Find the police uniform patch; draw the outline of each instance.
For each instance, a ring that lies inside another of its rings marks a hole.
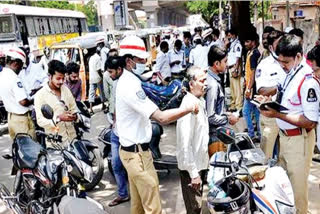
[[[317,96],[314,89],[312,88],[311,87],[308,91],[307,98],[307,102],[316,102],[317,100]]]
[[[17,86],[20,88],[23,88],[23,86],[21,82],[17,82]]]
[[[257,69],[256,72],[256,78],[259,78],[261,75],[261,69]]]
[[[146,97],[146,95],[144,91],[142,90],[138,91],[136,94],[138,97],[140,99],[144,100]]]
[[[241,50],[239,46],[237,48],[237,52],[240,52]]]

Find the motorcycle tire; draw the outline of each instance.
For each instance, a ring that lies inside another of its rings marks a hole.
[[[88,182],[82,184],[87,192],[93,189],[96,185],[98,185],[101,180],[103,176],[104,170],[104,163],[102,155],[99,149],[100,148],[95,148],[89,151],[90,157],[93,156],[92,162],[93,172],[94,173],[92,181],[90,183]]]
[[[12,196],[11,195],[8,189],[2,184],[0,184],[0,200],[2,200],[6,205],[7,203],[7,208],[8,208],[13,212],[11,213],[18,214],[24,214],[24,213],[18,204],[12,199],[3,199],[6,197]]]

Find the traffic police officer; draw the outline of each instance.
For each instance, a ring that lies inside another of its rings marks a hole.
[[[150,119],[156,120],[162,124],[167,124],[176,120],[191,112],[198,113],[198,105],[195,103],[189,103],[186,107],[161,111],[158,108],[146,95],[142,89],[139,77],[145,70],[146,59],[149,55],[146,50],[143,40],[136,36],[128,36],[123,39],[120,44],[120,55],[125,59],[125,68],[118,82],[116,90],[116,113],[118,132],[121,146],[119,151],[121,160],[128,173],[128,178],[130,185],[131,207],[131,213],[136,214],[145,213],[152,214],[157,214],[161,213],[161,206],[158,177],[153,164],[151,152],[149,150],[149,143],[151,139],[152,132],[152,128]]]
[[[273,31],[268,36],[268,49],[271,54],[260,62],[256,70],[255,76],[257,91],[258,94],[265,96],[275,96],[277,89],[277,85],[281,84],[285,80],[286,74],[279,64],[275,57],[274,50],[276,49],[276,45],[283,33],[279,31]],[[265,154],[268,159],[272,157],[275,142],[279,132],[279,128],[276,123],[276,118],[269,118],[262,115],[260,117],[260,126],[262,134],[261,143],[261,147]]]
[[[289,109],[286,114],[270,109],[261,112],[264,116],[277,118],[277,124],[280,129],[280,149],[279,160],[280,164],[286,169],[293,188],[296,208],[298,214],[306,214],[308,211],[308,178],[313,151],[315,143],[315,133],[314,129],[318,121],[320,89],[318,84],[311,74],[312,70],[303,58],[302,48],[299,37],[293,35],[285,35],[280,40],[275,51],[278,56],[278,62],[287,74],[286,78],[278,92],[277,99],[283,106]]]
[[[35,131],[33,122],[31,116],[31,111],[30,107],[33,103],[33,100],[29,100],[27,93],[21,81],[18,77],[19,72],[21,71],[23,66],[26,61],[26,56],[23,50],[16,48],[12,47],[6,52],[7,62],[6,66],[3,70],[0,75],[0,96],[8,113],[8,127],[10,136],[13,140],[17,133],[26,133],[35,139]]]
[[[228,59],[227,64],[230,77],[230,81],[231,99],[230,109],[234,110],[236,109],[238,110],[242,108],[242,92],[240,78],[241,80],[241,65],[240,60],[241,62],[242,47],[240,42],[237,37],[237,35],[234,29],[231,29],[226,32],[229,43],[230,42],[228,50]]]

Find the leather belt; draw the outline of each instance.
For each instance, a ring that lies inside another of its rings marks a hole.
[[[143,144],[135,144],[127,147],[121,146],[121,149],[128,152],[139,152],[139,146],[137,145],[140,145],[142,150],[143,151],[147,151],[149,148],[149,143],[141,143]]]
[[[297,128],[293,129],[284,129],[286,130],[280,129],[284,135],[289,136],[297,136],[302,134],[302,128]],[[309,132],[313,129],[306,129],[307,132]]]

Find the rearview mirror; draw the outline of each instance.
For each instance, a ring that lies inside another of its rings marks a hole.
[[[52,120],[54,115],[53,109],[52,109],[50,105],[46,104],[45,104],[41,106],[41,111],[43,116],[47,119]]]
[[[235,131],[234,133],[233,129],[226,127],[221,127],[217,128],[217,135],[218,139],[222,141],[225,144],[234,144],[235,142]]]

